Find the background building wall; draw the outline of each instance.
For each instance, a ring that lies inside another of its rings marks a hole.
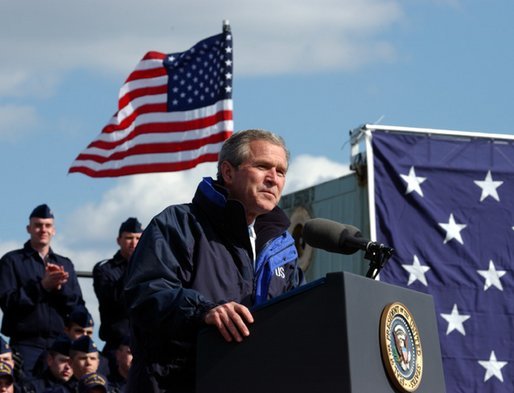
[[[309,282],[325,276],[327,272],[348,271],[362,275],[366,274],[368,267],[368,261],[364,259],[363,250],[351,255],[331,253],[318,249],[314,249],[305,243],[301,236],[304,223],[308,220],[314,218],[324,218],[346,224],[350,224],[360,229],[364,238],[369,238],[369,214],[367,192],[367,187],[360,180],[356,173],[351,174],[305,189],[283,196],[280,205],[288,215],[291,221],[289,230],[295,239],[300,256],[300,262]]]

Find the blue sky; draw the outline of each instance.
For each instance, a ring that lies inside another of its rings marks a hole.
[[[118,91],[128,74],[147,50],[169,52],[184,51],[205,37],[220,33],[223,19],[229,19],[234,37],[234,129],[267,128],[283,136],[293,154],[286,193],[346,174],[349,161],[348,130],[365,123],[512,134],[511,120],[514,104],[514,53],[512,49],[514,1],[437,0],[403,1],[385,0],[221,1],[92,1],[82,2],[29,0],[22,2],[0,0],[0,137],[1,187],[0,254],[22,245],[27,238],[25,229],[31,209],[41,203],[48,203],[56,214],[57,235],[53,243],[55,251],[71,257],[78,270],[90,270],[96,261],[110,257],[116,250],[115,238],[119,224],[129,216],[137,216],[144,223],[169,204],[189,201],[200,177],[215,174],[214,165],[206,164],[188,172],[132,176],[114,179],[93,179],[81,174],[66,175],[75,156],[93,140],[115,111]],[[83,289],[94,308],[91,288],[86,283]]]

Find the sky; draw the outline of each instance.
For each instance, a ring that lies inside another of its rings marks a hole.
[[[511,121],[514,104],[514,53],[512,49],[514,2],[505,0],[426,0],[410,1],[388,0],[237,0],[197,1],[154,0],[26,1],[0,0],[0,165],[0,254],[22,246],[28,238],[26,227],[31,209],[44,202],[54,210],[57,234],[52,243],[53,250],[72,259],[78,271],[90,271],[97,261],[110,257],[117,251],[116,238],[119,226],[127,217],[136,216],[144,225],[167,205],[190,201],[201,176],[215,176],[215,163],[203,164],[194,169],[182,172],[97,179],[66,172],[77,155],[95,138],[116,110],[118,90],[142,56],[150,50],[168,53],[186,50],[202,39],[221,32],[223,19],[230,21],[234,45],[233,93],[235,130],[265,128],[283,136],[292,155],[285,194],[342,176],[350,171],[349,130],[366,123],[411,127],[507,134],[514,133]],[[87,305],[98,323],[95,299],[90,280],[80,279]]]

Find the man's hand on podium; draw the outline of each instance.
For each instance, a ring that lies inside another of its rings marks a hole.
[[[254,321],[253,317],[248,308],[236,302],[230,302],[215,307],[207,312],[204,318],[204,322],[207,324],[216,326],[220,333],[227,342],[234,340],[237,342],[241,342],[243,338],[249,336],[250,332],[247,325],[253,323]]]

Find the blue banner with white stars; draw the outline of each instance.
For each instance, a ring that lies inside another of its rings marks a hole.
[[[514,392],[514,140],[456,135],[442,135],[423,133],[405,133],[374,130],[372,136],[376,232],[378,241],[394,248],[395,254],[379,274],[382,281],[430,294],[434,297],[447,393],[489,392]]]

